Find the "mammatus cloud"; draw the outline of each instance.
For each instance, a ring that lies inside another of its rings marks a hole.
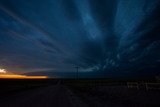
[[[146,0],[129,0],[125,1],[117,0],[113,1],[107,0],[57,0],[37,0],[31,1],[23,0],[16,0],[16,2],[12,0],[2,0],[0,3],[0,34],[1,38],[0,43],[0,49],[2,50],[0,58],[1,58],[0,62],[5,65],[13,69],[19,68],[23,69],[27,72],[25,69],[29,69],[31,71],[39,69],[49,70],[53,69],[58,72],[64,71],[74,71],[73,66],[76,65],[84,69],[81,71],[91,70],[95,71],[97,75],[103,72],[112,73],[115,75],[120,75],[114,72],[129,72],[137,75],[141,74],[144,75],[148,73],[154,75],[159,73],[159,63],[160,57],[159,53],[160,43],[159,29],[160,25],[160,14],[159,16],[160,8],[160,0],[154,0],[150,1]]]

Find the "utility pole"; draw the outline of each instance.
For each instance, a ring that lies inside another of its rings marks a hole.
[[[79,67],[78,66],[74,67],[76,68],[76,78],[78,79]]]

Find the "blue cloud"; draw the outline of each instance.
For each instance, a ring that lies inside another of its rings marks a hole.
[[[158,74],[159,66],[158,68],[160,57],[159,53],[160,43],[160,35],[159,31],[160,23],[160,18],[159,14],[160,10],[160,2],[157,0],[148,1],[144,0],[132,0],[124,1],[116,0],[112,1],[108,0],[53,0],[36,0],[32,1],[22,0],[1,0],[0,5],[0,63],[9,69],[13,69],[17,72],[21,72],[22,69],[25,73],[39,69],[48,70],[54,69],[57,72],[74,72],[73,65],[81,66],[82,71],[90,70],[90,72],[99,75],[105,73],[116,75],[121,75],[117,71],[122,73],[126,72],[130,72],[131,75],[148,74],[148,72],[154,75]]]

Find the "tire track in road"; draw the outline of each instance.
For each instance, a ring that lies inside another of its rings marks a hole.
[[[80,98],[69,88],[65,86],[64,88],[66,91],[66,96],[68,96],[69,100],[72,105],[72,107],[89,107],[87,103],[86,103]]]

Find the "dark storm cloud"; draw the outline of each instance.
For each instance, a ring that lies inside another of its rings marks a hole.
[[[127,72],[137,75],[141,74],[146,75],[149,71],[149,74],[156,74],[159,68],[158,68],[160,57],[159,53],[160,43],[160,34],[159,30],[160,26],[160,0],[154,0],[115,0],[113,1],[107,0],[39,0],[1,0],[0,3],[0,54],[0,63],[9,69],[24,70],[24,72],[28,72],[36,70],[51,70],[61,72],[74,71],[73,66],[76,65],[80,66],[84,71],[88,70],[89,71],[93,70],[97,76],[101,73],[119,75],[124,73],[122,72]]]

